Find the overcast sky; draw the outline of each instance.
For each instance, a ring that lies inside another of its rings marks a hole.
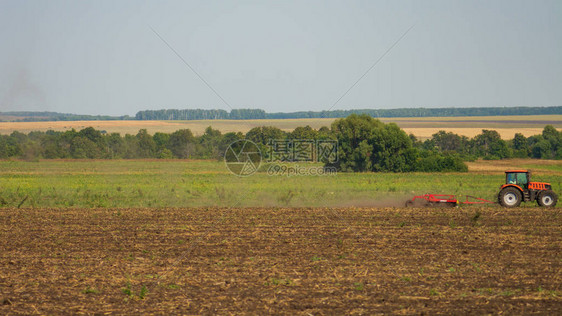
[[[339,109],[419,107],[526,106],[562,106],[562,1],[165,1],[0,1],[0,111],[27,110],[86,114],[133,115],[140,110],[170,108],[203,108],[208,109],[261,108],[269,112]],[[336,101],[413,25],[411,29],[357,85],[335,105]],[[223,98],[224,102],[152,31],[151,26]]]

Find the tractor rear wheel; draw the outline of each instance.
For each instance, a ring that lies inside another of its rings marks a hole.
[[[556,205],[558,197],[557,197],[556,193],[551,190],[541,192],[538,196],[537,201],[540,206],[545,207],[553,207]]]
[[[498,201],[502,206],[507,207],[515,207],[519,206],[522,200],[522,196],[521,192],[517,189],[513,187],[506,187],[499,192],[498,197]]]

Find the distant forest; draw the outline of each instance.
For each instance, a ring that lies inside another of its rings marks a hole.
[[[9,112],[0,112],[0,121],[16,121],[27,122],[50,121],[86,121],[109,120],[133,120],[135,119],[127,115],[123,116],[92,115],[83,115],[63,113],[42,111],[13,111]]]
[[[205,110],[197,109],[193,110],[189,109],[183,110],[152,110],[140,111],[135,115],[135,119],[140,120],[193,120],[216,119],[236,120],[255,119],[290,119],[313,118],[342,118],[347,117],[352,114],[366,114],[375,118],[408,117],[444,117],[467,116],[496,116],[519,115],[539,115],[562,114],[562,106],[556,107],[496,107],[474,108],[413,108],[391,109],[370,109],[348,110],[320,111],[308,111],[281,113],[267,113],[263,110],[257,109],[236,109],[229,112],[222,110]]]
[[[65,121],[88,120],[220,120],[276,119],[326,118],[343,118],[353,114],[365,114],[375,118],[410,117],[446,117],[469,116],[497,116],[520,115],[545,115],[562,114],[562,106],[555,106],[551,107],[492,107],[462,108],[412,108],[390,109],[366,109],[323,111],[309,111],[268,113],[260,109],[234,109],[229,112],[224,110],[187,109],[147,110],[137,112],[134,117],[127,116],[83,115],[49,112],[0,112],[0,121],[4,115],[4,120],[17,121]]]

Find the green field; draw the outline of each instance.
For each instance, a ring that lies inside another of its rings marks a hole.
[[[304,207],[327,206],[363,206],[367,207],[386,206],[402,206],[405,200],[413,195],[429,193],[444,194],[469,195],[495,200],[498,188],[504,179],[502,170],[513,167],[533,169],[535,180],[551,182],[555,191],[560,194],[562,186],[562,163],[554,161],[517,160],[513,161],[483,161],[469,164],[471,171],[467,173],[340,173],[336,175],[306,176],[269,175],[264,170],[247,177],[239,177],[231,174],[222,161],[180,160],[45,160],[37,162],[13,161],[0,161],[0,206],[5,207],[184,207],[219,206],[239,207],[254,206],[284,206]],[[319,165],[302,165],[307,168]]]

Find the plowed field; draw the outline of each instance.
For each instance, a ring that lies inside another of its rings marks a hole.
[[[539,313],[555,315],[562,313],[562,219],[559,209],[520,208],[514,209],[464,207],[453,209],[331,208],[211,208],[172,209],[162,208],[118,209],[0,209],[0,314],[134,314],[145,313],[168,314],[300,314],[304,315],[393,313],[402,314],[425,314],[494,313],[519,314]]]

